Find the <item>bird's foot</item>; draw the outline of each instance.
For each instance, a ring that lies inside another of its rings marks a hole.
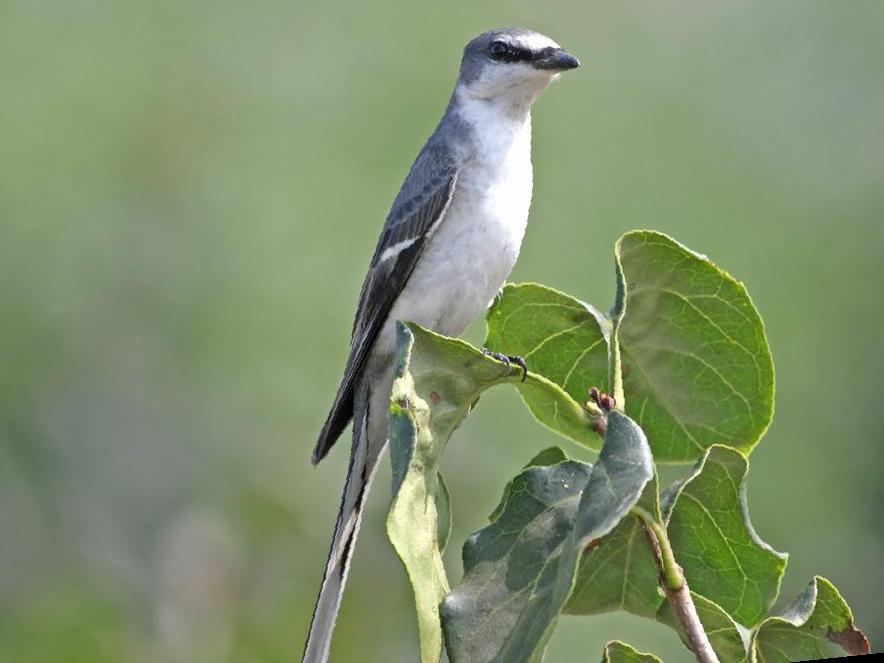
[[[516,355],[507,355],[495,352],[483,347],[482,350],[482,354],[504,363],[509,368],[513,363],[520,368],[522,372],[522,382],[526,381],[528,370],[527,365],[523,357]]]

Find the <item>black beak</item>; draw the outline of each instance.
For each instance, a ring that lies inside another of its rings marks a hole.
[[[535,68],[559,71],[564,71],[574,69],[580,66],[579,60],[562,49],[556,48],[546,54],[532,63]]]

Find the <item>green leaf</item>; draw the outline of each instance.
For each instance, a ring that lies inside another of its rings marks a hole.
[[[569,459],[561,448],[553,446],[543,450],[537,454],[522,468],[524,469],[537,466],[551,466]],[[489,521],[496,520],[504,508],[509,495],[514,480],[510,480],[506,485],[504,489],[502,498],[500,502],[493,512],[489,516]]]
[[[430,458],[433,470],[423,471],[422,464],[432,452],[427,435],[423,434],[427,412],[425,403],[411,393],[409,400],[410,410],[394,405],[390,413],[390,441],[394,480],[394,499],[387,517],[387,533],[407,572],[414,591],[420,639],[421,662],[439,661],[441,646],[441,632],[436,607],[449,588],[441,557],[442,547],[440,522],[446,517],[437,515],[437,510],[444,512],[448,501],[438,495],[442,490],[434,460]],[[417,420],[425,422],[419,426]]]
[[[516,284],[507,284],[488,312],[485,344],[489,349],[511,355],[520,355],[527,362],[531,376],[538,375],[559,386],[567,393],[578,408],[586,400],[588,387],[604,388],[607,382],[608,348],[606,338],[609,323],[603,315],[588,305],[553,289],[537,284]],[[600,445],[599,436],[584,426],[575,427],[568,425],[573,416],[562,418],[549,400],[547,390],[539,388],[537,383],[530,380],[516,385],[529,409],[539,421],[557,432],[597,451]]]
[[[562,549],[568,542],[581,493],[589,477],[591,466],[577,461],[564,461],[555,465],[528,467],[512,480],[508,492],[492,523],[469,538],[463,549],[464,576],[461,584],[441,604],[447,653],[452,661],[531,660],[531,648],[520,641],[516,626],[531,602],[548,602],[552,592]],[[507,659],[502,652],[512,640],[523,648],[524,658]]]
[[[532,458],[523,468],[538,466],[550,466],[568,460],[568,456],[560,447],[552,446],[541,451]]]
[[[602,663],[663,663],[658,657],[652,654],[639,652],[629,645],[620,641],[612,641],[606,644],[602,659]]]
[[[471,537],[464,547],[464,579],[443,601],[442,611],[447,653],[452,661],[539,661],[554,626],[572,590],[580,556],[588,544],[613,530],[639,499],[654,471],[648,444],[640,428],[620,412],[609,413],[604,445],[594,468],[571,460],[551,466],[529,467],[513,480],[507,499],[495,522]]]
[[[619,339],[627,411],[646,432],[657,462],[688,462],[696,459],[713,444],[726,444],[748,453],[766,431],[772,417],[774,387],[773,368],[762,322],[743,285],[701,255],[695,253],[661,233],[634,230],[620,238],[615,249],[619,293],[612,312],[615,322],[615,335]]]
[[[749,627],[756,625],[767,613],[777,596],[788,556],[777,552],[759,538],[750,523],[746,501],[746,477],[749,462],[741,453],[728,447],[712,446],[684,482],[679,483],[674,491],[667,529],[676,558],[682,567],[691,590],[715,602],[738,622]]]
[[[593,418],[583,407],[581,403],[574,400],[555,383],[536,373],[529,373],[526,381],[514,383],[536,420],[553,431],[594,451],[598,451],[601,445],[600,436],[592,429]]]
[[[787,663],[791,661],[814,660],[839,657],[846,653],[850,655],[870,654],[869,643],[865,635],[854,626],[853,616],[848,606],[835,587],[825,579],[817,575],[804,592],[778,616],[768,618],[761,623],[752,635],[753,661],[759,663]]]
[[[387,519],[388,536],[403,563],[414,591],[420,637],[422,662],[439,660],[442,636],[438,607],[449,588],[441,556],[450,528],[450,509],[447,492],[438,470],[439,459],[452,433],[461,423],[481,393],[495,384],[519,382],[522,370],[515,366],[510,367],[481,353],[478,349],[465,342],[440,336],[414,325],[399,323],[396,377],[393,385],[389,424],[390,452],[393,474],[393,499]],[[559,413],[573,412],[573,401],[555,385],[544,380],[537,388],[546,389],[549,402],[559,404]],[[571,421],[572,427],[589,426],[591,417],[581,410]],[[539,381],[535,375],[529,381]]]
[[[641,519],[632,514],[625,518],[607,535],[590,543],[585,550],[580,562],[574,588],[565,609],[566,614],[579,615],[591,615],[623,610],[642,617],[655,619],[663,599],[658,587],[659,572],[648,542]],[[655,477],[646,485],[638,504],[651,514],[659,514],[657,503],[657,481]]]
[[[569,545],[565,549],[556,582],[556,591],[553,604],[558,612],[563,610],[574,587],[580,559],[586,549],[595,541],[610,533],[627,515],[645,494],[646,487],[655,477],[653,461],[647,439],[641,428],[629,417],[616,410],[606,414],[607,421],[604,444],[582,495]],[[535,621],[529,621],[524,625],[536,628]]]
[[[507,285],[488,313],[486,346],[496,351],[525,357],[531,372],[561,386],[577,404],[583,402],[591,385],[611,392],[647,434],[657,462],[693,462],[714,444],[728,444],[747,454],[764,433],[772,418],[774,386],[773,369],[763,324],[743,285],[708,260],[658,232],[636,231],[624,235],[615,246],[617,296],[609,314],[613,323],[591,306],[552,289],[535,284]],[[598,442],[579,426],[576,432],[567,425],[574,417],[559,418],[554,406],[545,400],[549,390],[537,392],[537,382],[516,385],[529,408],[541,422],[565,436],[595,449]]]
[[[422,661],[438,661],[442,642],[438,605],[449,589],[441,555],[450,525],[450,507],[447,493],[438,470],[438,461],[451,433],[466,415],[477,395],[485,388],[507,378],[509,371],[465,344],[443,339],[421,329],[400,324],[397,329],[399,339],[396,378],[393,385],[389,422],[390,451],[393,473],[393,499],[387,519],[388,535],[405,567],[414,590],[420,636]],[[412,375],[419,375],[419,382],[415,382]]]

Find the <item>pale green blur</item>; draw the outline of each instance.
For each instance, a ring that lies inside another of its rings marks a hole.
[[[879,649],[884,641],[882,508],[884,324],[884,6],[879,2],[549,2],[477,3],[85,1],[5,1],[0,14],[0,661],[147,662],[292,661],[301,653],[348,458],[347,438],[314,470],[308,459],[343,365],[357,292],[383,217],[410,163],[447,102],[463,43],[485,28],[518,24],[550,34],[584,63],[553,86],[535,107],[535,191],[529,231],[513,280],[538,280],[606,308],[613,298],[612,244],[624,230],[659,228],[709,256],[746,283],[767,324],[777,370],[777,417],[753,457],[748,496],[755,526],[765,541],[792,554],[782,596],[790,600],[816,572],[834,581]],[[539,449],[559,441],[533,422],[512,389],[490,391],[453,441],[442,466],[453,497],[455,527],[447,557],[452,582],[460,578],[459,546],[494,507],[506,480]],[[415,662],[416,626],[402,570],[382,532],[390,479],[386,462],[372,497],[333,648],[333,662]],[[673,662],[690,660],[672,632],[651,622],[617,615],[560,622],[548,661],[598,661],[605,640],[618,637]],[[481,341],[478,323],[467,337]]]

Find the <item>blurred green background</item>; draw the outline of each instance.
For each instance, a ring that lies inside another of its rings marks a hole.
[[[882,362],[884,216],[884,4],[878,2],[581,2],[443,3],[86,1],[48,3],[5,0],[0,12],[0,661],[291,661],[301,653],[346,467],[347,439],[315,470],[308,458],[343,366],[358,288],[384,216],[412,159],[446,104],[464,42],[490,26],[523,25],[549,34],[582,59],[584,66],[554,85],[534,107],[535,200],[522,256],[512,279],[542,281],[607,309],[613,294],[611,244],[626,229],[649,227],[670,233],[745,281],[768,326],[778,377],[777,418],[754,456],[748,495],[755,527],[775,548],[792,553],[782,597],[789,600],[818,572],[839,586],[877,649],[884,640]],[[443,465],[454,498],[455,530],[447,558],[453,582],[459,575],[462,538],[483,525],[505,482],[538,448],[559,442],[531,419],[509,387],[491,391],[453,441]],[[385,463],[371,501],[333,649],[333,661],[416,661],[416,627],[405,577],[383,533],[390,473]],[[634,617],[562,620],[551,645],[548,661],[598,660],[604,641],[617,636],[672,661],[690,660],[670,630]],[[476,323],[467,338],[480,342],[482,326]]]

